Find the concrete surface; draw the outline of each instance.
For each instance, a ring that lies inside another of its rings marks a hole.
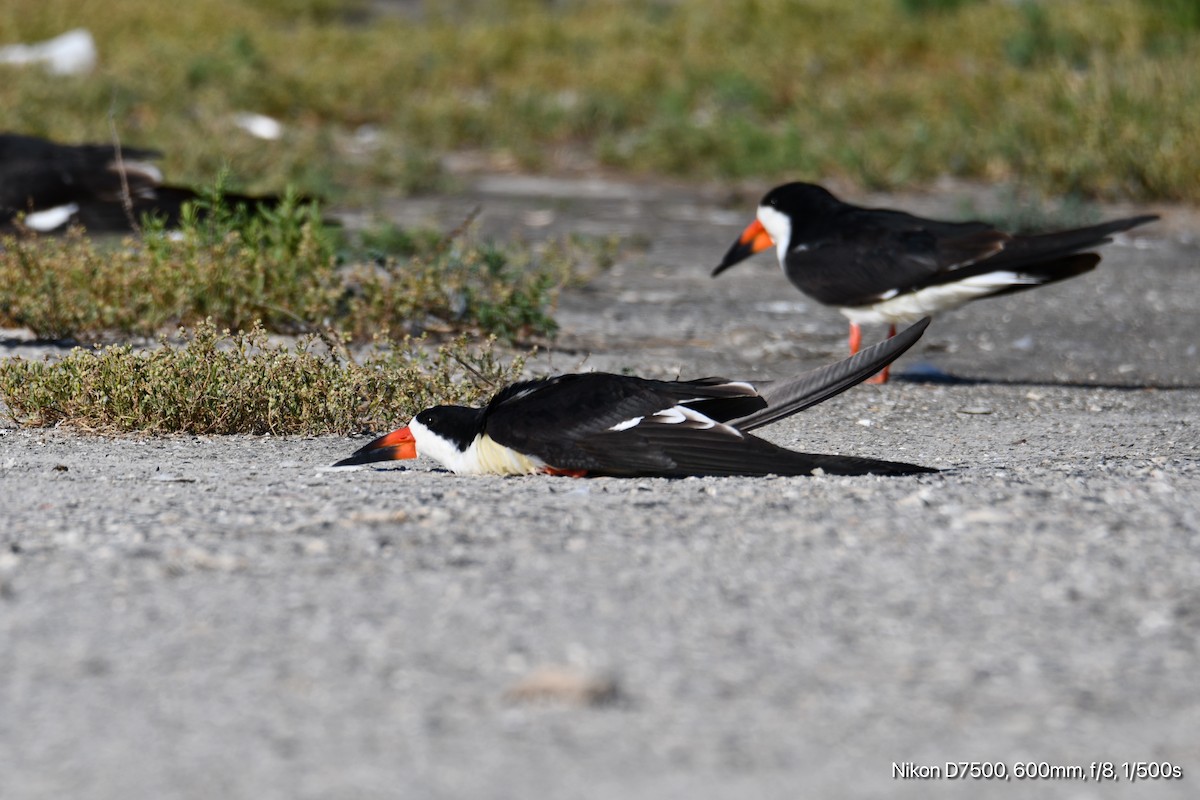
[[[1108,247],[1098,272],[1057,286],[982,304],[939,318],[887,387],[862,387],[764,432],[787,446],[915,461],[947,470],[924,477],[664,480],[468,479],[416,467],[332,472],[322,468],[359,446],[361,439],[99,438],[70,432],[0,429],[0,798],[268,798],[1195,797],[1200,766],[1200,441],[1196,409],[1200,407],[1200,257],[1193,214],[1176,210],[1165,223]],[[753,199],[732,209],[714,194],[656,184],[483,178],[469,196],[412,201],[390,211],[404,222],[452,221],[484,199],[483,230],[537,236],[560,230],[634,235],[647,246],[560,303],[563,336],[539,366],[629,368],[648,375],[776,376],[842,356],[845,322],[792,290],[765,255],[713,282],[706,274],[752,213]],[[892,763],[942,767],[958,760],[1074,766],[1154,760],[1182,768],[1182,779],[1139,783],[1068,779],[973,781],[894,779]],[[954,210],[955,197],[891,199],[921,211]],[[40,352],[10,334],[0,354]]]

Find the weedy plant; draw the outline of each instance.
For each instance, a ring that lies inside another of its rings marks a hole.
[[[422,340],[407,339],[395,344],[380,340],[363,360],[353,359],[339,339],[306,334],[291,346],[272,342],[261,325],[235,335],[204,321],[189,332],[181,331],[182,344],[161,339],[158,347],[145,349],[119,344],[90,350],[77,347],[60,360],[34,361],[16,358],[0,362],[0,396],[16,423],[31,426],[67,425],[100,432],[186,432],[200,434],[316,434],[376,430],[396,423],[437,402],[472,403],[519,376],[526,360],[521,355],[506,359],[496,353],[494,337],[473,345],[465,335],[433,349]]]
[[[383,226],[349,238],[323,225],[317,208],[288,199],[277,210],[258,214],[225,208],[215,197],[186,212],[178,233],[147,219],[141,238],[101,244],[76,231],[62,238],[11,235],[0,243],[0,325],[28,327],[43,338],[89,341],[116,336],[150,336],[173,324],[185,326],[182,345],[160,340],[157,347],[110,346],[101,350],[76,349],[63,359],[38,362],[15,359],[0,362],[0,396],[13,419],[25,425],[69,424],[93,430],[216,433],[328,433],[379,427],[437,402],[467,402],[520,374],[522,356],[503,363],[492,349],[497,336],[510,344],[553,334],[552,306],[560,287],[612,262],[617,243],[571,238],[538,246],[478,244],[460,231],[448,235]],[[292,348],[270,344],[270,333],[304,334]],[[370,356],[357,362],[348,345],[374,341]],[[421,335],[459,336],[432,352]]]
[[[423,232],[374,231],[362,240],[370,244],[350,246],[321,221],[317,207],[289,196],[277,209],[254,212],[228,208],[215,196],[186,210],[179,230],[169,232],[152,219],[146,221],[142,238],[100,243],[77,231],[60,238],[13,234],[0,240],[0,325],[30,328],[40,339],[94,341],[117,336],[150,336],[168,327],[212,319],[217,326],[238,330],[259,322],[270,331],[294,333],[329,328],[365,342],[382,329],[404,334],[471,332],[497,335],[510,342],[550,335],[556,330],[551,310],[561,286],[611,262],[616,247],[613,241],[592,242],[578,237],[532,246],[517,243],[506,247],[477,242],[459,231],[449,236]],[[368,257],[366,250],[381,243],[398,249]]]
[[[179,232],[168,232],[153,217],[143,220],[143,237],[100,242],[75,229],[62,238],[11,234],[0,241],[0,324],[31,329],[39,338],[92,340],[115,335],[149,336],[172,324],[188,324],[211,316],[223,326],[242,329],[259,320],[276,330],[300,315],[330,306],[338,290],[330,250],[315,207],[286,199],[277,210],[250,211],[230,208],[215,197],[186,207]]]
[[[373,263],[357,261],[341,272],[349,291],[346,330],[358,341],[380,329],[429,331],[443,333],[466,327],[477,329],[510,342],[551,335],[558,329],[551,313],[561,287],[586,280],[588,275],[611,264],[616,250],[616,239],[591,240],[580,237],[569,237],[535,247],[461,244],[455,239],[443,240],[433,247],[421,247],[412,257],[386,257]]]

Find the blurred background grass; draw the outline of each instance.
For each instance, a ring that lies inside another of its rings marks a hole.
[[[1200,202],[1200,0],[283,0],[213,0],[177,4],[151,0],[6,0],[0,7],[0,45],[41,41],[81,26],[93,33],[99,66],[87,76],[54,76],[34,67],[0,66],[0,130],[70,141],[110,141],[162,150],[169,183],[324,196],[340,209],[378,209],[384,197],[446,188],[462,168],[584,173],[607,170],[701,181],[753,182],[750,194],[792,178],[877,189],[913,188],[946,176],[1002,185],[1038,223],[1078,224],[1093,200]],[[453,234],[419,235],[385,226],[343,237],[319,224],[315,213],[191,221],[177,238],[155,227],[138,243],[94,243],[82,236],[0,242],[0,325],[27,327],[40,337],[85,339],[147,335],[173,324],[201,325],[179,349],[82,351],[53,363],[0,361],[0,398],[24,424],[72,422],[94,429],[311,432],[352,429],[411,413],[413,400],[462,400],[521,370],[469,348],[466,339],[434,359],[343,365],[340,346],[318,353],[265,349],[264,331],[321,331],[330,343],[380,336],[386,352],[405,353],[405,332],[492,334],[516,341],[553,336],[555,296],[584,263],[611,264],[611,247],[570,244],[537,253],[519,243],[477,244]],[[284,124],[275,142],[253,137],[235,122],[243,111],[269,115]],[[208,401],[188,405],[196,368],[216,381]],[[1031,194],[1057,198],[1061,212],[1049,215]],[[256,411],[231,421],[227,397]],[[217,335],[225,325],[251,332]]]
[[[370,205],[380,192],[403,193],[439,187],[441,156],[466,149],[483,155],[485,164],[535,171],[608,169],[700,179],[838,179],[871,188],[903,188],[948,175],[1102,199],[1200,201],[1200,4],[1194,0],[770,0],[450,0],[424,3],[357,0],[212,0],[174,5],[152,0],[7,0],[0,9],[0,44],[41,40],[78,26],[90,29],[97,41],[101,63],[92,75],[60,78],[35,69],[0,66],[0,129],[70,141],[110,139],[109,114],[124,143],[166,150],[165,172],[175,182],[206,183],[226,164],[238,189],[275,190],[288,183],[348,205]],[[268,114],[287,126],[280,142],[258,141],[230,120],[239,110]]]

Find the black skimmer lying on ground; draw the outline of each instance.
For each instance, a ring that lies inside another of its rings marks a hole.
[[[124,146],[120,151],[112,144],[61,144],[34,137],[12,134],[0,134],[0,230],[11,227],[19,215],[24,213],[23,227],[41,232],[57,232],[75,222],[92,232],[126,232],[134,229],[144,214],[151,213],[163,218],[168,227],[178,227],[184,203],[198,199],[198,193],[188,188],[164,185],[161,172],[150,161],[161,156],[159,151]],[[223,192],[223,201],[230,206],[240,205],[275,207],[280,198],[271,196],[255,197]]]
[[[378,438],[333,466],[346,466],[416,457],[419,450],[455,473],[505,475],[543,473],[576,476],[644,476],[807,475],[819,471],[840,475],[899,475],[937,471],[916,465],[848,456],[809,454],[786,449],[747,433],[830,398],[869,377],[917,342],[929,322],[926,318],[897,335],[840,362],[783,381],[753,382],[713,378],[669,382],[605,373],[573,374],[513,384],[497,393],[485,407],[438,406],[417,414],[408,426]]]
[[[1011,235],[982,222],[947,222],[921,218],[901,211],[858,207],[841,201],[820,186],[794,182],[771,189],[759,203],[756,220],[749,225],[713,271],[713,277],[754,254],[773,246],[787,278],[801,291],[821,303],[835,307],[850,319],[850,352],[859,350],[862,323],[889,323],[892,335],[896,326],[979,299],[1032,288],[1091,271],[1100,260],[1099,254],[1085,251],[1110,241],[1111,235],[1157,219],[1157,215],[1144,215],[1082,228],[1035,235]],[[883,370],[880,382],[887,382],[887,369]]]

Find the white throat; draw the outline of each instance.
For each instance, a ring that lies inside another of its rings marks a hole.
[[[776,247],[778,260],[781,266],[785,264],[785,258],[791,238],[792,223],[790,217],[782,212],[768,205],[759,205],[757,212],[757,218],[773,241]]]
[[[546,465],[541,460],[529,457],[498,444],[488,436],[481,434],[475,437],[465,451],[458,448],[454,443],[434,432],[414,418],[408,426],[416,442],[418,455],[428,456],[455,474],[523,475],[538,472]]]

